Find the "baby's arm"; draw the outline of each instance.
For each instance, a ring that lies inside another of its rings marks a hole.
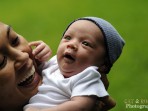
[[[95,96],[94,97],[92,96],[86,96],[82,97],[73,97],[71,100],[71,101],[66,102],[59,105],[55,107],[43,109],[29,108],[24,111],[107,111],[113,108],[115,105],[116,104],[114,100],[109,96],[103,97],[99,99],[99,102]]]
[[[24,111],[93,111],[94,108],[96,103],[96,98],[98,97],[92,96],[84,96],[82,97],[79,96],[71,98],[71,100],[63,103],[54,107],[45,109],[41,109],[29,108],[26,110]]]
[[[112,108],[110,106],[110,98],[102,97],[101,95],[100,101],[101,101],[99,105],[97,104],[98,102],[98,98],[95,96],[73,96],[73,98],[72,98],[68,101],[61,104],[55,107],[46,109],[42,109],[42,110],[30,108],[27,110],[25,111],[108,111],[106,110],[102,110],[104,109],[108,109]],[[79,75],[82,76],[82,79],[79,79],[79,82],[78,79],[76,79],[77,81],[74,82],[76,87],[74,88],[77,93],[75,93],[79,95],[77,91],[79,88],[79,92],[86,92],[88,91],[84,91],[89,87],[92,86],[94,91],[95,89],[96,91],[97,92],[105,92],[102,90],[104,90],[103,86],[104,86],[102,82],[100,80],[99,84],[100,84],[98,87],[97,83],[98,85],[98,79],[96,79],[100,76],[98,74],[94,74],[96,75],[96,77],[92,76],[92,71],[89,72],[91,73],[84,76],[85,75],[82,75],[86,73],[83,73]],[[89,81],[89,85],[87,82],[86,81]],[[94,89],[94,86],[96,88]],[[92,81],[89,80],[94,80]],[[85,81],[86,83],[85,85]],[[83,86],[82,84],[83,82]],[[101,87],[101,91],[100,89]],[[92,83],[94,84],[91,84]],[[92,89],[91,90],[92,92]],[[97,91],[98,90],[100,91]]]

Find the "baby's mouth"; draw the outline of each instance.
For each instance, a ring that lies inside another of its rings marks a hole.
[[[22,78],[18,84],[18,86],[26,86],[30,84],[31,84],[34,79],[35,73],[35,69],[33,65],[30,71],[29,71],[23,79]]]
[[[75,61],[75,57],[71,54],[69,53],[65,53],[64,55],[64,59],[65,58],[71,61]]]

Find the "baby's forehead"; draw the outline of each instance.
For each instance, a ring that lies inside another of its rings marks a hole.
[[[92,21],[86,20],[78,20],[73,22],[69,25],[68,29],[71,28],[75,28],[84,29],[90,31],[90,30],[96,32],[100,31],[98,32],[102,33],[101,29],[94,23]]]
[[[102,30],[99,28],[101,27],[99,27],[93,22],[89,20],[78,20],[74,22],[72,22],[74,23],[70,25],[76,25],[76,27],[80,27],[79,26],[81,27],[81,25],[85,26],[81,28],[86,29],[88,30],[86,31],[91,31],[97,34],[96,35],[96,36],[100,37],[98,36],[103,36]]]
[[[101,44],[99,43],[104,44],[104,36],[101,30],[96,24],[91,21],[87,20],[78,20],[76,21],[71,24],[70,25],[67,30],[66,33],[66,34],[75,35],[79,34],[80,32],[81,36],[81,37],[85,38],[84,37],[86,38],[90,37],[88,38],[94,41],[96,42],[94,43]]]
[[[91,21],[87,20],[77,20],[75,21],[70,25],[72,25],[77,24],[78,26],[83,25],[81,24],[88,26],[86,25],[91,26],[89,27],[84,27],[86,28],[90,28],[92,26],[93,26],[97,27],[98,26]]]

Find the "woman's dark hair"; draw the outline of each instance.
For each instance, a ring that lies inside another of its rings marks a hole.
[[[104,59],[104,63],[100,66],[99,67],[99,72],[104,74],[108,74],[110,72],[112,65],[110,62],[108,55],[109,54],[106,54]]]

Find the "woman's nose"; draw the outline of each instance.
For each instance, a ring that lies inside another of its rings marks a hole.
[[[14,49],[12,52],[13,56],[12,55],[14,62],[15,60],[14,65],[15,69],[18,70],[21,68],[28,62],[29,58],[29,54],[28,53],[21,50]]]

